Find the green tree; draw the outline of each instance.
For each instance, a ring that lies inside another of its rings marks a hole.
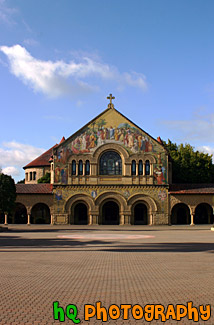
[[[106,126],[106,122],[105,119],[100,119],[97,123],[98,129],[101,129],[105,124]]]
[[[44,176],[39,179],[38,179],[37,183],[50,183],[50,174],[48,171]]]
[[[16,194],[16,190],[15,183],[12,177],[4,174],[2,173],[0,173],[0,212],[3,213],[8,213],[12,212],[12,211],[15,206]]]
[[[207,154],[197,151],[195,151],[193,147],[189,144],[183,144],[177,145],[176,143],[172,143],[168,138],[168,143],[163,142],[170,155],[172,162],[172,183],[210,183],[214,182],[214,166],[212,162],[212,155]]]

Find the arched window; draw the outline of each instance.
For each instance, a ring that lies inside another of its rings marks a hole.
[[[142,160],[139,160],[138,171],[138,175],[143,175],[143,165]]]
[[[150,164],[149,160],[146,160],[145,167],[145,175],[150,175]]]
[[[113,151],[108,151],[104,153],[103,153],[100,159],[100,175],[122,175],[122,162],[121,158],[119,154]]]
[[[137,161],[133,160],[132,161],[131,174],[134,175],[136,175],[136,162]]]
[[[78,169],[78,175],[83,175],[83,164],[82,160],[79,160]]]
[[[72,175],[76,175],[76,161],[74,160],[72,160]]]
[[[89,160],[86,160],[85,167],[85,175],[90,175],[90,164]]]

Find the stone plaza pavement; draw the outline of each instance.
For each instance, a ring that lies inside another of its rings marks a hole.
[[[84,321],[84,304],[94,304],[100,300],[103,306],[107,307],[113,304],[138,304],[142,306],[149,304],[185,304],[191,300],[194,306],[212,304],[212,314],[210,320],[197,322],[199,324],[214,324],[214,233],[210,229],[210,225],[204,226],[90,226],[42,226],[8,225],[9,231],[0,232],[0,284],[1,295],[0,304],[0,324],[75,324],[67,318],[64,323],[53,320],[53,301],[59,301],[59,305],[65,308],[69,304],[75,304],[78,308],[78,316],[83,324],[102,324],[102,320],[91,319],[90,322]],[[129,320],[109,320],[108,324],[138,324],[149,323],[142,320],[135,320],[131,314]],[[179,322],[169,319],[165,324],[197,324],[184,318]],[[161,319],[150,323],[162,324]]]

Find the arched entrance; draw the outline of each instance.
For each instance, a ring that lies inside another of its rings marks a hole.
[[[190,224],[190,212],[189,208],[186,204],[182,203],[177,203],[173,208],[171,214],[171,224],[175,224],[179,225],[186,224]]]
[[[102,224],[105,225],[119,225],[119,207],[117,203],[113,201],[107,201],[107,202],[103,204],[102,209]]]
[[[147,206],[143,203],[137,203],[134,207],[134,213],[133,224],[136,225],[147,225],[148,223],[148,219]]]
[[[26,205],[24,205],[20,203],[16,203],[16,206],[14,216],[14,223],[17,224],[27,224],[27,210],[25,206]]]
[[[30,222],[33,224],[50,224],[51,222],[50,210],[48,206],[46,204],[42,203],[38,203],[34,205],[31,211],[31,215]]]
[[[213,213],[212,208],[209,204],[205,203],[202,203],[198,205],[195,210],[194,223],[197,224],[212,224],[213,222]]]
[[[87,225],[88,223],[88,211],[87,206],[83,203],[77,203],[74,207],[74,224],[79,225]]]

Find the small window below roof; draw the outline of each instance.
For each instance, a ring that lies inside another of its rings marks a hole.
[[[72,162],[72,174],[73,176],[76,175],[76,162],[74,159]]]
[[[90,164],[89,160],[86,160],[85,167],[85,175],[90,175]]]
[[[78,171],[78,175],[83,175],[83,164],[82,160],[79,160]]]
[[[146,175],[150,175],[150,161],[148,160],[146,160],[145,167],[145,173]]]
[[[134,160],[132,160],[131,170],[131,174],[134,175],[136,175],[136,161]]]
[[[139,160],[138,171],[138,175],[143,175],[143,165],[142,160]]]
[[[33,180],[36,180],[36,172],[33,172]]]

